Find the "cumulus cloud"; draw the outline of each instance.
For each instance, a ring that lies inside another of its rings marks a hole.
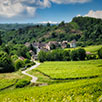
[[[40,8],[40,9],[50,7],[51,6],[51,2],[59,4],[63,4],[61,3],[65,4],[68,3],[66,4],[71,3],[83,3],[91,1],[92,0],[0,0],[0,16],[7,17],[8,18],[12,18],[12,17],[24,14],[25,11],[26,13],[25,14],[32,16],[34,16],[37,9]]]
[[[47,0],[42,1],[38,0],[0,0],[0,16],[9,17],[9,18],[15,16],[24,12],[26,12],[31,15],[34,15],[37,8],[41,8],[50,7],[50,2]]]
[[[97,18],[101,18],[102,20],[102,11],[95,11],[91,10],[88,12],[89,13],[85,15],[85,16]]]

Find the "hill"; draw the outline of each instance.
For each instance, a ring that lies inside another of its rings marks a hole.
[[[88,17],[76,17],[69,23],[64,23],[64,21],[63,21],[58,25],[52,25],[48,23],[47,25],[39,25],[29,26],[21,28],[14,30],[15,29],[8,31],[0,31],[1,35],[2,35],[2,39],[4,43],[12,42],[15,43],[22,43],[38,41],[40,42],[57,41],[64,41],[62,40],[73,41],[71,40],[76,39],[78,47],[79,46],[93,45],[102,44],[102,21],[101,19],[97,19]]]

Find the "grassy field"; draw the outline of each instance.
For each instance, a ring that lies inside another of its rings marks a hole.
[[[47,86],[39,87],[31,87],[19,89],[12,90],[12,91],[10,90],[1,92],[0,95],[0,102],[102,102],[102,78],[93,78],[95,79],[90,79],[78,80],[73,82],[65,83],[55,84]]]
[[[62,62],[46,62],[42,64],[37,68],[35,69],[42,73],[46,75],[47,75],[53,79],[63,79],[70,78],[68,79],[73,78],[73,79],[76,78],[80,78],[78,79],[82,78],[98,76],[102,75],[102,60],[92,60],[88,61],[78,61]]]
[[[87,52],[90,52],[94,54],[97,54],[97,52],[101,47],[102,49],[102,45],[95,45],[91,46],[83,47],[72,48],[68,48],[64,50],[72,50],[80,48],[84,48]]]
[[[37,87],[35,86],[30,86],[23,88],[15,89],[17,88],[0,91],[0,102],[102,102],[102,60],[92,60],[88,61],[79,61],[61,62],[47,62],[43,63],[37,68],[29,72],[31,74],[38,77],[38,82],[51,84],[50,85]],[[29,78],[23,75],[19,73],[21,72],[15,72],[17,73],[5,74],[0,74],[0,79],[4,78],[5,80],[10,78],[11,79],[16,79]],[[98,76],[96,77],[93,76]],[[74,81],[73,79],[74,77]],[[56,79],[58,80],[55,80]]]
[[[30,80],[31,78],[26,76],[22,74],[21,73],[19,70],[18,72],[10,73],[8,73],[0,74],[0,90],[5,89],[7,87],[14,85],[17,81],[18,80],[22,79],[26,79]]]

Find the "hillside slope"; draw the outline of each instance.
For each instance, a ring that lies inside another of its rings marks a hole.
[[[49,25],[51,24],[44,25],[40,25],[30,26],[18,29],[18,30],[5,31],[1,31],[0,34],[1,32],[3,42],[8,43],[6,42],[21,43],[37,41],[45,42],[57,40],[55,41],[61,41],[65,40],[70,41],[74,39],[76,39],[78,45],[83,45],[81,46],[90,45],[102,44],[102,21],[101,19],[97,19],[88,17],[75,17],[70,23],[66,23],[62,22],[58,25]]]

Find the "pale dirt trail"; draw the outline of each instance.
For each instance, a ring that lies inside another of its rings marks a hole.
[[[22,71],[22,74],[26,75],[32,78],[31,83],[35,83],[38,79],[38,78],[32,75],[27,73],[27,71],[32,71],[30,70],[34,69],[40,65],[40,63],[36,62],[35,63],[37,64],[28,69],[24,71]]]

